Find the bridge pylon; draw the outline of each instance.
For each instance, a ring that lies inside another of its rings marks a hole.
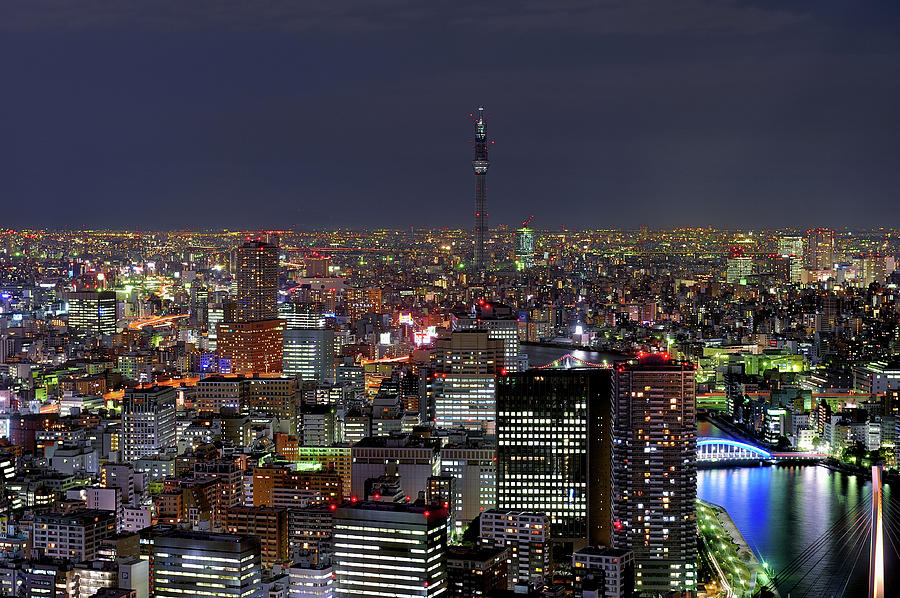
[[[882,502],[883,498],[881,476],[881,466],[875,465],[872,469],[872,482],[873,486],[872,493],[871,519],[872,525],[870,538],[871,552],[869,576],[869,598],[885,598],[884,561],[884,536]]]

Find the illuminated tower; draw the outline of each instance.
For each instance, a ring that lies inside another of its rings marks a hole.
[[[475,217],[474,240],[474,251],[473,260],[476,271],[484,271],[487,265],[487,258],[484,245],[488,217],[486,201],[486,177],[488,169],[490,163],[488,157],[486,131],[486,122],[484,116],[484,107],[480,106],[475,117],[474,159],[472,163],[475,175]]]

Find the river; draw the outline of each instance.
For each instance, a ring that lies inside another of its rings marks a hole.
[[[776,572],[781,571],[822,535],[838,519],[856,506],[867,508],[871,497],[871,483],[867,476],[850,475],[819,466],[769,466],[720,469],[706,469],[698,471],[698,496],[702,499],[725,507],[751,547]],[[857,544],[858,552],[836,534],[830,534],[828,544],[830,550],[822,549],[790,580],[779,579],[779,588],[784,598],[795,583],[801,581],[791,592],[791,598],[805,596],[824,598],[843,595],[853,597],[866,595],[869,542]],[[900,578],[897,559],[888,540],[886,541],[887,596],[900,596]],[[723,431],[707,422],[700,422],[700,436],[728,436]],[[891,487],[885,484],[884,501],[890,501]],[[799,579],[808,571],[809,575],[804,580]],[[840,594],[846,581],[846,592]]]

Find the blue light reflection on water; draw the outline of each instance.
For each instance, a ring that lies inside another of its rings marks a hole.
[[[871,482],[859,476],[849,475],[818,466],[776,466],[701,470],[698,474],[698,495],[702,499],[725,507],[751,547],[776,571],[780,571],[795,559],[845,513],[862,503],[866,509],[871,498]],[[827,541],[830,551],[820,550],[803,571],[813,570],[794,595],[814,584],[814,588],[809,595],[824,596],[838,595],[847,577],[857,553],[842,550],[848,539],[832,533]],[[856,596],[865,593],[867,579],[868,543],[861,547],[859,559],[850,576],[850,584],[845,595]],[[888,587],[900,588],[895,563],[895,555],[887,554]],[[885,500],[890,500],[890,486],[885,486]],[[812,568],[812,563],[824,554],[823,558]],[[780,585],[782,591],[788,589]]]

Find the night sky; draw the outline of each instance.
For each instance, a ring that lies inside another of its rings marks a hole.
[[[708,225],[735,227],[900,225],[900,1],[581,0],[474,2],[467,0],[155,0],[0,0],[0,227],[246,228],[275,227],[471,226],[473,208],[472,125],[468,115],[479,103],[486,106],[492,158],[488,195],[491,225],[514,225],[532,213],[538,228]]]

